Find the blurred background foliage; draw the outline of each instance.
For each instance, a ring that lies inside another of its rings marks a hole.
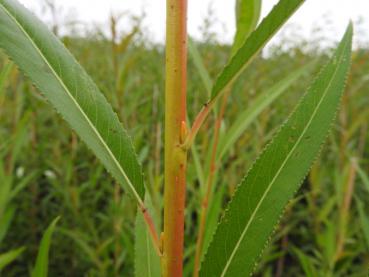
[[[31,270],[42,235],[54,217],[61,216],[52,241],[50,256],[50,276],[133,276],[134,252],[134,229],[136,205],[107,173],[89,150],[76,136],[30,83],[1,52],[0,57],[0,254],[16,248],[23,251],[16,260],[2,269],[0,276],[26,276]],[[342,102],[342,106],[325,147],[299,191],[289,205],[257,268],[256,276],[367,276],[369,267],[369,153],[368,120],[369,48],[360,44],[353,53],[352,70]],[[161,211],[163,183],[164,46],[150,42],[141,26],[142,19],[123,14],[111,17],[108,34],[98,27],[82,36],[76,34],[73,24],[61,27],[70,29],[69,35],[61,36],[62,41],[93,78],[113,106],[119,117],[132,136],[156,210]],[[210,211],[215,220],[222,215],[218,207],[223,207],[248,168],[292,109],[330,53],[330,48],[321,48],[322,39],[317,29],[315,35],[307,41],[294,37],[282,38],[279,44],[269,48],[251,64],[235,85],[228,99],[227,107],[220,131],[222,136],[227,135],[227,130],[239,113],[252,106],[256,97],[290,74],[313,60],[317,60],[313,69],[293,83],[280,97],[260,114],[217,166],[214,204]],[[186,235],[185,272],[189,277],[192,270],[200,206],[204,190],[202,180],[210,173],[208,169],[214,122],[213,115],[201,130],[189,162],[186,219]],[[213,19],[210,14],[202,26],[203,40],[195,44],[210,75],[214,79],[229,57],[230,47],[218,43],[216,35],[210,31]],[[191,120],[207,101],[206,89],[193,60],[189,58],[188,112]],[[131,22],[131,31],[121,31],[117,26],[122,18]],[[55,22],[49,26],[57,34],[60,26]],[[199,172],[193,157],[198,159],[204,172]]]

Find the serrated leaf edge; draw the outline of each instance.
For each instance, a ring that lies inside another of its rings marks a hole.
[[[18,27],[30,41],[34,48],[40,55],[45,63],[48,65],[56,79],[58,80],[61,85],[65,90],[70,98],[76,106],[88,123],[88,124],[97,136],[101,142],[108,151],[109,154],[119,169],[119,170],[126,181],[134,196],[139,204],[143,207],[143,201],[136,190],[134,186],[128,177],[120,164],[117,160],[104,140],[101,135],[92,123],[88,117],[70,92],[68,88],[50,64],[47,59],[44,55],[41,49],[39,49],[37,45],[29,35],[20,22],[8,10],[1,1],[0,6],[4,11],[15,23]],[[36,86],[39,89],[35,82],[31,82]],[[27,75],[22,69],[21,71],[26,75]],[[4,49],[5,53],[7,51]],[[127,133],[127,137],[129,137]],[[133,149],[133,145],[132,146]]]
[[[237,193],[238,190],[254,166],[263,154],[269,147],[273,143],[276,136],[285,126],[288,121],[299,107],[299,106],[309,92],[311,88],[315,83],[327,66],[331,63],[333,59],[337,57],[336,53],[322,68],[313,80],[308,88],[306,92],[301,98],[291,113],[287,118],[280,126],[271,140],[263,149],[258,156],[254,161],[248,170],[246,174],[236,188],[231,199],[227,204],[227,208],[223,214],[213,234],[213,238],[209,244],[209,247],[212,241],[213,241],[219,226],[222,223],[228,212],[234,197]],[[331,127],[334,123],[339,107],[338,103],[334,116],[332,118],[331,124],[327,133],[326,138],[322,142],[318,151],[314,159],[309,168],[303,176],[297,188],[293,194],[295,194],[298,190],[313,165],[318,157],[326,140],[329,135]],[[271,237],[279,223],[283,213],[285,212],[283,210],[280,217],[275,225],[271,234],[267,240],[259,255],[255,260],[259,259],[269,242]],[[346,77],[342,90],[343,92],[347,83],[348,74],[346,74]],[[341,93],[339,103],[342,101],[343,93]],[[202,264],[206,260],[207,252],[204,257]],[[257,265],[256,261],[253,271],[254,271]],[[351,64],[351,60],[350,59],[349,68]],[[350,38],[349,42],[353,41]],[[345,48],[348,47],[346,43]],[[331,82],[327,85],[329,86]],[[326,96],[324,95],[322,99]],[[251,272],[250,276],[253,274]],[[224,276],[223,274],[220,276]]]

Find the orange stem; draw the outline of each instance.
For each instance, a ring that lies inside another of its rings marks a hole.
[[[205,104],[204,105],[204,106],[198,114],[195,119],[193,123],[190,131],[187,136],[185,141],[182,146],[183,148],[188,149],[191,147],[198,132],[201,127],[209,114],[215,103],[215,99],[213,99],[213,100]]]
[[[154,222],[146,207],[141,204],[139,207],[141,211],[150,234],[156,251],[159,256],[162,256],[162,254],[159,237],[157,232],[155,226]]]
[[[184,217],[185,203],[187,150],[182,147],[186,130],[185,124],[186,120],[186,101],[187,77],[187,0],[167,0],[166,57],[166,75],[165,98],[165,156],[164,161],[165,175],[164,198],[164,225],[162,265],[162,273],[164,277],[181,277],[183,274],[183,253],[184,231]]]

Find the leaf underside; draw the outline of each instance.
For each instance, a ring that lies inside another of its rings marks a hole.
[[[144,193],[144,187],[141,169],[136,157],[131,140],[105,98],[88,75],[58,39],[49,31],[45,25],[15,0],[0,0],[0,46],[30,79],[46,98],[70,125],[101,161],[114,178],[121,184],[141,203]]]
[[[305,95],[293,113],[253,165],[235,193],[209,247],[200,271],[200,276],[246,276],[251,274],[258,258],[277,223],[284,208],[298,188],[311,166],[327,136],[342,95],[350,65],[352,34],[352,25],[350,24],[332,60],[326,65]]]

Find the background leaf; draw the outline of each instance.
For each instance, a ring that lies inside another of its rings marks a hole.
[[[313,62],[306,65],[300,69],[293,72],[283,79],[281,80],[261,94],[250,104],[250,106],[238,115],[235,121],[229,129],[222,138],[219,144],[218,159],[221,159],[226,152],[232,147],[237,140],[254,121],[258,115],[259,115],[285,92],[295,82],[303,75],[307,73],[311,70],[312,66],[315,62]]]
[[[191,57],[194,64],[200,77],[205,88],[207,93],[207,95],[209,98],[211,94],[212,82],[211,78],[205,66],[202,58],[196,46],[194,41],[190,38],[188,40],[188,49],[190,57]]]
[[[360,220],[361,226],[364,236],[366,244],[366,247],[369,251],[369,219],[367,214],[365,213],[364,206],[363,202],[357,197],[355,197],[356,202]]]
[[[232,48],[232,55],[238,50],[245,40],[249,35],[256,27],[260,17],[261,13],[262,0],[236,0],[236,32]]]
[[[247,66],[279,29],[305,0],[281,0],[272,10],[268,16],[264,19],[258,27],[247,39],[232,58],[219,75],[212,90],[212,100],[218,97],[225,89],[228,86],[240,75]]]
[[[7,253],[0,254],[0,271],[6,266],[12,262],[23,252],[25,248],[23,247],[20,248],[6,252]]]
[[[318,276],[317,272],[314,265],[313,260],[308,256],[297,248],[295,248],[294,246],[293,251],[296,255],[304,271],[306,277],[314,277]]]
[[[261,253],[286,204],[302,182],[319,151],[328,133],[329,128],[334,118],[344,87],[350,64],[352,36],[352,25],[350,24],[333,58],[324,68],[301,101],[294,112],[254,164],[236,191],[210,245],[200,272],[200,276],[246,276],[251,274],[257,259]]]
[[[35,266],[32,272],[32,277],[47,277],[48,275],[48,270],[49,258],[48,258],[51,241],[52,235],[54,231],[57,221],[58,223],[59,217],[55,218],[57,219],[54,219],[45,232],[42,238],[40,245],[39,250],[36,261]]]

